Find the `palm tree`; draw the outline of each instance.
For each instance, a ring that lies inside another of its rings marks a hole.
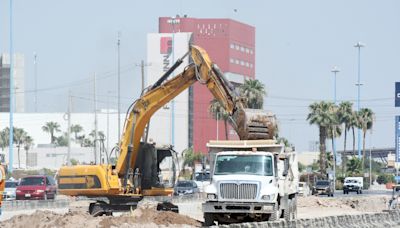
[[[246,79],[244,83],[239,87],[240,95],[243,97],[247,98],[247,106],[248,108],[257,109],[262,109],[263,107],[264,96],[266,95],[266,91],[263,83],[262,83],[258,80]]]
[[[1,148],[3,152],[5,150],[3,149],[9,145],[9,128],[7,127],[1,131],[0,134],[0,148]]]
[[[227,123],[229,119],[229,115],[219,101],[215,99],[213,99],[210,103],[209,107],[208,108],[209,112],[213,117],[216,120],[222,120],[224,121],[225,135],[225,139],[229,140],[228,139],[228,132]]]
[[[319,128],[319,137],[320,153],[320,157],[319,161],[320,165],[320,172],[324,175],[326,175],[326,139],[328,135],[329,126],[330,126],[335,122],[334,111],[334,103],[330,102],[320,101],[322,102],[315,102],[309,106],[310,112],[307,117],[310,124],[316,124]]]
[[[357,174],[361,174],[362,172],[362,161],[359,159],[355,157],[354,157],[350,159],[347,164],[348,169],[347,169],[349,176],[352,176]]]
[[[59,132],[61,131],[60,129],[60,125],[56,122],[55,122],[49,121],[51,122],[46,122],[44,126],[42,126],[42,130],[45,132],[49,133],[51,138],[50,144],[51,142],[51,144],[55,143],[56,138],[55,140],[54,134],[55,132]]]
[[[14,128],[14,143],[15,143],[17,147],[18,161],[18,166],[20,169],[20,149],[24,142],[24,140],[27,135],[27,134],[24,129],[20,128]]]
[[[78,134],[83,131],[83,127],[81,125],[77,124],[73,124],[72,126],[71,124],[70,130],[73,134],[74,132],[74,139],[77,140],[78,138]]]
[[[341,136],[342,132],[342,127],[341,129],[340,123],[338,107],[337,105],[333,104],[332,111],[332,121],[330,125],[328,126],[327,131],[327,136],[330,140],[331,138],[332,146],[332,153],[335,149],[333,148],[334,144],[334,139]]]
[[[32,148],[33,144],[34,146],[33,139],[31,136],[27,135],[26,134],[26,138],[25,136],[23,143],[24,145],[24,149],[26,153],[26,168],[28,165],[28,151]]]
[[[353,105],[352,103],[348,101],[344,101],[339,104],[338,115],[339,113],[339,120],[341,124],[344,124],[344,148],[342,156],[342,172],[343,174],[346,173],[346,168],[347,158],[345,154],[346,150],[347,134],[351,127],[352,117],[353,113],[352,106]]]
[[[368,108],[362,108],[358,113],[358,127],[362,129],[363,133],[363,159],[362,163],[365,167],[364,161],[365,161],[366,152],[365,154],[365,142],[366,134],[368,130],[372,129],[374,118],[374,114],[372,110]]]

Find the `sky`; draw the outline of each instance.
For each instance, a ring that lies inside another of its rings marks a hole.
[[[367,45],[361,49],[361,107],[369,107],[376,113],[376,119],[372,133],[367,136],[367,147],[394,147],[394,115],[400,115],[400,108],[394,108],[394,81],[400,81],[399,63],[400,52],[400,1],[392,0],[377,1],[369,0],[344,0],[326,1],[314,0],[292,1],[260,1],[214,0],[194,1],[172,0],[167,1],[95,0],[81,1],[13,0],[13,41],[14,51],[25,55],[26,106],[28,111],[34,111],[34,72],[33,55],[37,52],[38,92],[38,111],[43,112],[63,112],[67,110],[67,95],[69,89],[73,97],[73,112],[93,111],[93,78],[96,73],[99,108],[117,108],[117,33],[121,34],[121,91],[122,110],[126,110],[129,104],[139,96],[140,82],[140,61],[146,58],[146,34],[158,32],[158,17],[184,15],[200,18],[231,18],[256,27],[256,78],[265,83],[267,93],[264,108],[275,112],[279,121],[280,135],[286,137],[301,151],[310,149],[310,142],[319,140],[317,126],[310,126],[306,120],[309,103],[322,100],[333,100],[334,89],[333,65],[341,69],[337,76],[337,98],[339,102],[345,100],[356,102],[357,95],[358,51],[354,46],[359,40]],[[0,0],[0,52],[9,52],[9,0]],[[338,140],[338,149],[342,148],[343,137]]]

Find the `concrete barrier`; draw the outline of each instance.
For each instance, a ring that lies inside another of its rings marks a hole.
[[[290,227],[303,228],[318,228],[322,227],[327,228],[331,227],[340,228],[345,228],[349,227],[356,228],[381,228],[396,227],[400,227],[400,211],[386,213],[377,213],[354,215],[333,216],[316,218],[310,219],[300,219],[288,222],[284,221],[270,222],[248,223],[233,224],[227,225],[222,225],[218,227],[233,228],[286,228]]]
[[[20,200],[8,201],[4,201],[2,207],[4,211],[25,210],[36,209],[57,208],[64,208],[69,207],[69,200],[65,199],[57,199],[55,200]]]

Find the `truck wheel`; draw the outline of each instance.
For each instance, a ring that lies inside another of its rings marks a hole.
[[[204,213],[204,226],[210,226],[215,225],[214,222],[214,218],[213,214],[209,213]]]
[[[285,220],[285,221],[289,221],[292,220],[293,208],[293,200],[291,199],[287,200],[289,201],[288,204],[288,208],[284,210],[284,212],[283,216]]]
[[[360,190],[360,194],[362,194],[362,190]]]
[[[292,199],[292,220],[298,219],[297,218],[297,196],[294,196],[296,197]]]
[[[279,219],[280,217],[280,212],[278,203],[275,203],[273,210],[273,213],[270,215],[269,220],[270,221],[275,221]]]

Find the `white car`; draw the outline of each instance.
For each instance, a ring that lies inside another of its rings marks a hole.
[[[311,191],[307,182],[299,182],[298,187],[298,194],[301,196],[307,196],[311,195]]]
[[[3,200],[15,200],[16,198],[16,188],[18,184],[18,182],[16,181],[7,180],[5,184],[5,189],[3,193]]]

